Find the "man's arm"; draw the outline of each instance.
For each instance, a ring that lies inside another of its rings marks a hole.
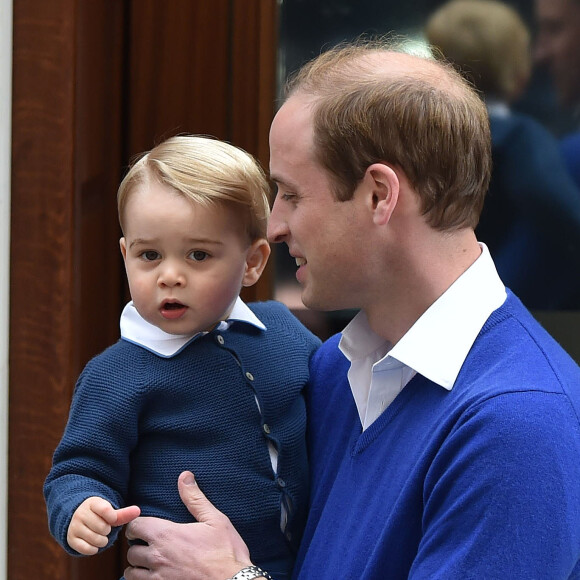
[[[191,472],[183,472],[178,479],[179,493],[184,503],[197,522],[188,524],[178,524],[162,519],[147,517],[139,517],[127,526],[126,535],[129,541],[138,540],[144,541],[148,545],[134,544],[129,548],[127,556],[130,567],[125,570],[125,580],[225,580],[231,578],[241,570],[252,565],[247,547],[227,517],[213,506],[199,488]]]

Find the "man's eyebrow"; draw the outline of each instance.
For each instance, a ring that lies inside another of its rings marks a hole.
[[[282,177],[275,174],[270,174],[270,179],[274,184],[283,186],[291,189],[295,189],[296,186],[286,180]]]

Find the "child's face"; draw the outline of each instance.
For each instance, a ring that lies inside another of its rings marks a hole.
[[[176,193],[170,188],[153,181],[140,187],[131,193],[125,209],[125,237],[120,240],[132,299],[137,310],[145,320],[171,334],[190,334],[210,330],[221,320],[227,318],[243,285],[251,285],[258,279],[269,253],[262,240],[250,245],[234,209],[223,205],[207,208],[194,203]],[[265,259],[257,272],[255,267],[260,258]]]

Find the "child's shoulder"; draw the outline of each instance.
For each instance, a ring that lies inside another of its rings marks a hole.
[[[283,329],[294,334],[299,334],[307,337],[320,344],[320,340],[309,330],[300,321],[290,310],[285,304],[274,300],[265,301],[249,303],[248,306],[261,321],[265,324],[267,328],[279,329]]]
[[[275,300],[267,300],[265,301],[252,302],[248,303],[248,307],[255,313],[263,313],[267,314],[272,313],[279,313],[292,315],[288,307],[284,304]]]
[[[248,306],[259,319],[267,326],[269,321],[272,324],[277,322],[287,325],[302,325],[298,319],[285,304],[274,300],[267,300],[269,301],[253,302],[248,304]]]
[[[116,393],[115,398],[124,397],[132,393],[139,392],[146,383],[151,367],[151,354],[136,345],[121,339],[88,361],[80,374],[76,384],[75,397],[83,396],[84,392],[91,393],[91,397],[97,396],[98,392],[108,397],[112,392]]]
[[[146,350],[131,342],[120,338],[117,341],[95,356],[85,365],[90,368],[99,368],[113,366],[120,364],[126,367],[126,362],[129,358],[134,361],[138,355],[149,356]]]

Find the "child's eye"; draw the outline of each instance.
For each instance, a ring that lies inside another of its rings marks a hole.
[[[154,261],[159,259],[160,258],[160,254],[156,251],[152,250],[147,250],[142,253],[141,256],[145,261]]]
[[[192,259],[199,262],[206,260],[209,256],[210,255],[206,252],[201,250],[195,250],[190,253],[191,260]]]

